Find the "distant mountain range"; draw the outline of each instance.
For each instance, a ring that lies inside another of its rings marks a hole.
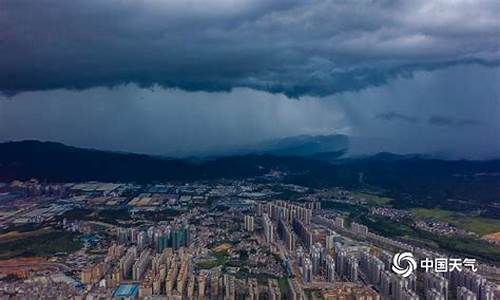
[[[28,141],[0,143],[0,181],[35,178],[53,181],[83,181],[90,180],[113,181],[186,180],[224,178],[240,178],[261,175],[274,168],[298,171],[306,170],[312,163],[317,165],[322,163],[294,157],[281,157],[264,154],[259,155],[229,156],[195,162],[191,160],[175,159],[140,154],[124,153],[78,148],[52,142]]]
[[[213,159],[195,162],[181,159],[170,159],[145,155],[121,153],[78,148],[51,142],[28,141],[0,143],[0,181],[23,180],[33,178],[55,182],[77,182],[93,180],[105,181],[144,182],[159,180],[191,180],[229,178],[243,178],[262,175],[272,170],[282,170],[291,174],[286,181],[312,187],[331,186],[341,186],[353,189],[378,189],[389,195],[401,199],[399,203],[414,202],[429,206],[442,205],[444,200],[451,199],[462,200],[480,207],[496,202],[500,204],[500,160],[480,161],[452,161],[433,159],[420,155],[399,155],[388,153],[382,153],[372,156],[356,158],[335,159],[328,162],[312,158],[333,149],[342,149],[342,138],[328,137],[324,141],[331,146],[315,145],[314,139],[305,138],[303,143],[291,143],[281,142],[276,146],[269,146],[269,152],[221,157]]]
[[[276,156],[295,156],[328,160],[334,159],[339,157],[346,153],[349,147],[349,140],[348,136],[339,134],[333,135],[302,135],[270,140],[254,144],[235,147],[213,152],[207,157],[214,157],[239,155],[258,154],[256,155],[268,154]]]

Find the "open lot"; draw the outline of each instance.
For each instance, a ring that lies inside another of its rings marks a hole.
[[[10,232],[0,236],[0,259],[6,259],[18,257],[52,256],[57,253],[77,251],[82,246],[79,240],[75,238],[75,235],[69,232],[50,229],[51,228],[45,228],[34,231],[18,233],[20,232]]]
[[[471,216],[461,213],[455,212],[439,209],[433,209],[417,208],[415,209],[411,209],[411,211],[414,215],[418,217],[427,218],[438,221],[446,222],[461,228],[465,230],[474,232],[478,234],[479,236],[483,236],[488,234],[495,233],[500,231],[500,220],[493,219],[475,216]]]
[[[380,196],[372,194],[363,193],[357,192],[359,193],[354,193],[356,196],[357,197],[365,199],[367,202],[367,203],[371,205],[382,206],[390,204],[394,199],[392,198]]]

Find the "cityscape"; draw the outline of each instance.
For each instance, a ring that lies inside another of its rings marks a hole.
[[[0,0],[0,300],[500,300],[500,0],[14,0]]]
[[[1,234],[0,297],[52,299],[61,298],[86,299],[476,299],[498,299],[500,290],[497,284],[500,271],[491,261],[470,259],[468,267],[465,261],[456,268],[439,269],[437,263],[426,270],[416,270],[404,278],[393,271],[395,253],[410,252],[417,258],[452,260],[453,253],[444,252],[378,234],[369,227],[353,221],[354,215],[343,210],[341,206],[368,207],[370,215],[396,220],[411,218],[413,214],[410,210],[395,209],[381,203],[379,198],[342,189],[313,189],[298,185],[282,183],[276,171],[260,178],[198,182],[150,184],[85,182],[78,183],[44,184],[35,180],[10,182],[1,185]],[[416,217],[413,224],[418,229],[440,235],[470,235],[449,224],[437,223]],[[286,194],[295,195],[286,201],[279,198]]]

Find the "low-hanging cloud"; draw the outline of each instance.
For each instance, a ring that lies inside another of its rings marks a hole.
[[[7,94],[37,90],[64,89],[78,89],[134,83],[143,87],[158,85],[193,91],[228,91],[236,87],[244,87],[294,96],[323,96],[387,84],[390,80],[410,76],[420,70],[433,70],[458,64],[478,64],[491,67],[497,66],[500,59],[499,34],[500,2],[495,0],[465,1],[432,0],[420,1],[345,1],[323,0],[302,1],[288,0],[241,0],[237,1],[161,0],[80,0],[72,1],[50,0],[0,0],[0,90]]]
[[[188,92],[180,90],[157,87],[146,89],[131,85],[109,88],[94,88],[81,91],[56,90],[50,91],[25,92],[10,98],[0,98],[0,141],[22,140],[31,139],[62,142],[74,146],[181,157],[195,155],[208,155],[241,145],[250,145],[267,140],[294,135],[309,134],[327,134],[334,130],[342,132],[342,128],[338,126],[340,115],[332,109],[326,109],[321,100],[315,99],[308,101],[293,101],[284,96],[247,89],[234,89],[231,93],[211,92]]]
[[[254,144],[266,140],[304,134],[348,134],[351,139],[350,154],[367,154],[385,151],[400,153],[438,153],[449,158],[500,158],[500,92],[498,84],[500,68],[495,69],[469,65],[453,67],[441,70],[417,72],[412,78],[401,78],[379,87],[371,87],[358,92],[347,92],[326,97],[307,96],[298,102],[283,95],[241,88],[228,92],[193,92],[157,87],[147,89],[131,85],[112,88],[94,88],[81,91],[59,90],[21,93],[10,98],[0,97],[0,141],[35,139],[63,142],[72,145],[102,149],[182,156],[219,153],[223,150],[237,146]],[[438,124],[431,124],[439,117]]]
[[[335,102],[340,108],[343,114],[345,124],[349,124],[349,133],[352,138],[352,154],[374,153],[384,151],[403,153],[434,153],[450,158],[500,158],[500,118],[500,88],[498,84],[500,77],[500,68],[488,68],[477,66],[456,66],[445,69],[428,72],[418,72],[411,78],[395,80],[383,86],[368,88],[358,92],[345,93],[328,97],[329,102]]]

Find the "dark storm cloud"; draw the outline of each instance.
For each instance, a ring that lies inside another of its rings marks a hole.
[[[291,101],[286,96],[247,89],[236,88],[231,93],[209,92],[191,92],[155,87],[151,89],[138,88],[135,84],[111,89],[103,88],[93,88],[82,91],[59,90],[49,91],[26,92],[13,96],[10,100],[0,97],[0,141],[31,139],[58,141],[72,145],[102,149],[167,155],[171,156],[198,155],[220,153],[236,146],[249,145],[276,138],[304,134],[329,134],[334,127],[338,133],[342,130],[338,123],[341,114],[324,106],[321,100],[315,99],[308,101]]]
[[[487,66],[498,65],[500,51],[498,42],[500,11],[500,2],[495,0],[473,1],[343,1],[313,0],[309,1],[247,0],[233,1],[167,0],[77,0],[73,1],[51,0],[0,0],[0,90],[8,94],[30,90],[46,90],[58,88],[82,89],[97,86],[110,86],[131,82],[147,87],[156,84],[188,90],[223,91],[238,87],[247,87],[295,96],[308,95],[322,96],[387,84],[390,79],[412,76],[416,70],[431,70],[457,64],[481,64]]]
[[[357,92],[346,92],[321,98],[305,95],[299,102],[282,95],[238,87],[230,92],[192,92],[156,87],[150,89],[140,88],[133,84],[110,89],[101,87],[78,91],[65,89],[48,91],[24,92],[8,98],[0,96],[0,141],[31,139],[57,141],[71,145],[102,149],[182,156],[219,153],[240,146],[246,146],[272,139],[304,134],[346,134],[350,136],[350,153],[356,155],[380,152],[411,153],[446,153],[451,158],[500,158],[500,94],[498,82],[500,70],[476,65],[461,65],[439,70],[417,72],[410,78],[398,78],[383,86],[367,88]],[[430,118],[438,123],[447,125],[436,126],[428,122]]]
[[[418,122],[418,118],[411,116],[395,112],[386,112],[384,113],[380,113],[375,116],[378,120],[379,119],[387,121],[402,121],[411,123],[415,123]]]

